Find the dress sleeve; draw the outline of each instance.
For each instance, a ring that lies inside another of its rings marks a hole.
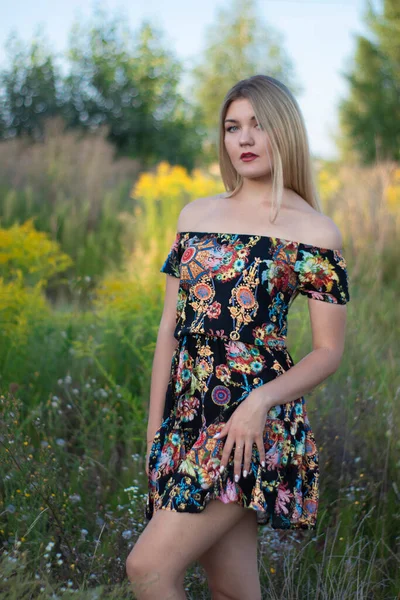
[[[332,303],[337,304],[345,304],[350,301],[347,265],[344,257],[340,251],[335,249],[327,249],[302,243],[299,243],[297,257],[294,269],[297,274],[298,280],[298,288],[300,293],[310,298]]]
[[[182,236],[180,232],[177,232],[174,241],[166,258],[160,270],[160,272],[166,273],[175,277],[180,278],[180,264],[182,253]]]

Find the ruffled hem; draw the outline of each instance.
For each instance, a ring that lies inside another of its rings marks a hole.
[[[146,500],[146,506],[144,512],[144,519],[149,522],[157,510],[168,510],[174,512],[197,514],[201,513],[206,507],[211,500],[218,500],[224,504],[235,503],[242,507],[256,512],[257,526],[261,527],[269,525],[276,530],[317,530],[316,520],[312,521],[301,519],[295,522],[274,514],[266,510],[262,510],[253,504],[247,505],[244,498],[240,498],[237,500],[222,500],[221,493],[215,492],[209,492],[204,498],[204,503],[189,505],[179,505],[175,508],[171,506],[171,502],[170,498],[165,498],[161,499],[161,504],[156,508],[149,501],[149,495]]]
[[[213,438],[214,434],[223,427],[224,423],[210,425],[201,431],[197,439],[188,452],[183,450],[185,444],[176,430],[169,431],[166,423],[157,431],[149,463],[148,495],[146,500],[145,519],[150,520],[155,510],[161,508],[181,512],[197,513],[202,511],[211,499],[217,499],[224,503],[233,502],[257,512],[257,522],[259,526],[270,524],[275,529],[316,529],[318,501],[318,458],[315,444],[303,446],[305,454],[301,456],[292,454],[293,438],[283,422],[275,419],[267,419],[264,435],[266,466],[261,466],[257,449],[253,448],[249,474],[245,479],[242,474],[238,482],[234,482],[234,466],[232,454],[223,475],[219,470],[224,441]],[[313,434],[309,428],[306,441],[312,443]],[[168,467],[168,462],[175,464],[174,468]],[[159,462],[161,455],[168,459]],[[175,448],[175,456],[171,448]]]

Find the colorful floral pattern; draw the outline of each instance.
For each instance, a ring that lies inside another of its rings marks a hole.
[[[350,300],[345,259],[340,251],[267,236],[187,231],[178,232],[161,270],[180,279],[177,303],[175,336],[179,343],[173,353],[162,424],[155,434],[149,457],[149,485],[144,516],[150,520],[157,509],[199,513],[215,497],[225,503],[234,502],[256,511],[258,525],[270,524],[275,529],[316,529],[319,486],[318,448],[309,422],[304,396],[271,408],[268,412],[263,435],[266,457],[265,468],[260,464],[257,446],[253,446],[250,473],[236,483],[233,478],[233,451],[223,473],[218,472],[225,440],[212,439],[252,390],[283,374],[295,364],[286,346],[288,309],[299,293],[313,299],[335,304],[345,304]]]

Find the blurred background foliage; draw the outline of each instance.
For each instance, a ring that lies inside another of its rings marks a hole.
[[[177,218],[182,207],[193,199],[224,192],[217,163],[217,115],[224,93],[239,79],[258,72],[271,73],[300,94],[293,67],[276,32],[259,19],[254,1],[232,0],[230,9],[221,9],[216,23],[209,29],[204,52],[193,69],[190,94],[180,89],[184,67],[163,42],[163,34],[146,21],[133,33],[123,20],[96,9],[91,24],[75,23],[65,58],[65,75],[41,33],[28,45],[12,35],[7,44],[9,61],[0,74],[0,537],[3,558],[0,596],[19,599],[28,580],[33,597],[41,591],[54,599],[69,587],[80,588],[83,599],[87,587],[97,587],[98,597],[124,597],[125,557],[144,525],[143,514],[146,480],[144,471],[145,433],[152,362],[166,279],[159,271],[175,235]],[[309,414],[319,447],[321,466],[320,528],[312,539],[290,532],[260,531],[263,585],[279,598],[333,598],[394,598],[399,588],[400,515],[399,511],[400,427],[398,330],[400,189],[399,41],[400,15],[396,1],[384,0],[374,13],[370,5],[366,17],[371,37],[358,36],[353,65],[348,69],[349,95],[339,108],[338,160],[313,159],[324,212],[332,217],[342,231],[350,281],[346,351],[340,369],[308,397]],[[289,319],[289,344],[295,361],[312,348],[306,302],[296,301]],[[195,566],[187,576],[188,598],[207,598],[204,574]]]

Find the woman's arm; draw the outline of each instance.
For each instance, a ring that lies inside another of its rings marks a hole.
[[[177,344],[177,340],[173,336],[170,330],[166,328],[160,323],[152,367],[148,421],[146,439],[148,443],[153,440],[155,432],[161,426],[165,402],[165,397],[169,378],[172,356]]]
[[[338,369],[344,349],[347,306],[343,305],[335,305],[309,298],[308,303],[311,323],[313,350],[287,371],[273,380],[259,387],[265,401],[269,407],[289,402],[302,396],[314,388]]]
[[[175,239],[168,256],[161,270],[166,274],[166,282],[164,306],[158,333],[152,369],[149,414],[147,432],[147,443],[151,442],[157,429],[161,426],[165,402],[165,398],[170,372],[172,355],[178,344],[178,340],[173,336],[177,320],[177,306],[180,281],[180,257],[182,249],[176,244]],[[197,205],[195,200],[182,208],[178,217],[176,232],[190,228],[188,217]]]
[[[147,442],[152,441],[155,433],[162,423],[166,392],[170,374],[171,362],[173,353],[178,343],[173,334],[176,326],[176,309],[179,285],[179,279],[167,274],[166,277],[166,288],[163,312],[160,322],[153,361],[151,378],[149,411],[147,431]]]
[[[334,252],[325,250],[320,253],[325,258],[320,268],[325,271],[325,287],[319,279],[318,268],[315,282],[309,270],[308,263],[304,273],[300,270],[300,288],[309,295],[308,304],[312,336],[312,351],[303,358],[286,372],[260,388],[264,393],[264,399],[269,407],[288,402],[299,398],[310,391],[338,369],[344,351],[347,307],[343,302],[342,289],[348,294],[347,283],[347,275],[344,270],[343,264],[339,265],[335,260]],[[324,216],[323,226],[315,230],[314,238],[319,246],[341,249],[343,240],[340,231],[332,220]],[[327,302],[327,292],[331,293],[338,303]],[[311,297],[316,283],[320,292],[316,298]],[[310,248],[303,246],[306,250],[310,253]],[[300,267],[301,258],[298,257]],[[329,268],[324,265],[328,262]],[[316,258],[320,260],[317,252]],[[339,282],[342,287],[338,287]]]
[[[313,350],[288,370],[271,381],[252,390],[247,397],[237,408],[229,420],[214,437],[222,438],[228,436],[225,441],[220,464],[221,472],[226,466],[234,445],[236,446],[234,464],[235,480],[238,481],[243,463],[243,474],[245,478],[250,466],[252,447],[255,442],[258,448],[261,464],[265,467],[265,449],[263,441],[263,429],[268,412],[274,406],[287,403],[297,399],[320,383],[336,370],[340,363],[343,351],[346,315],[346,307],[323,302],[315,299],[309,299],[309,308],[312,322],[313,342]]]

